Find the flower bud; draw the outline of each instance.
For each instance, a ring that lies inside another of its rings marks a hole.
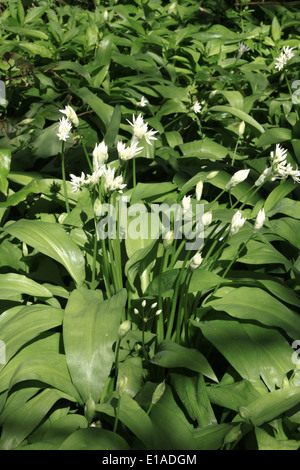
[[[118,381],[118,392],[121,397],[126,391],[128,383],[128,377],[126,376],[122,376]]]
[[[125,320],[120,326],[118,330],[118,335],[120,340],[124,338],[130,329],[131,327],[131,322],[129,320]]]
[[[165,381],[164,381],[161,383],[156,387],[152,396],[152,404],[156,404],[160,399],[164,393],[165,391]]]
[[[183,210],[183,214],[187,213],[190,210],[191,206],[191,196],[184,196],[181,202],[181,203]]]
[[[91,395],[85,404],[84,410],[84,414],[89,424],[90,423],[91,423],[94,417],[95,413],[95,403]]]
[[[201,180],[197,183],[195,192],[196,194],[196,200],[199,201],[200,201],[202,195],[203,187],[203,181]]]
[[[254,226],[254,233],[258,232],[263,226],[266,218],[265,213],[263,208],[262,208],[257,215]]]
[[[239,126],[238,131],[240,137],[243,136],[245,129],[245,123],[246,122],[242,121]]]
[[[231,222],[230,233],[229,235],[232,236],[238,233],[239,229],[243,226],[246,220],[246,218],[242,218],[242,214],[241,211],[238,210],[232,218]]]
[[[238,171],[234,174],[226,185],[226,189],[228,190],[232,188],[238,184],[244,181],[247,177],[250,171],[250,169],[246,170],[240,170]]]
[[[138,315],[139,314],[139,310],[136,308],[134,308],[134,314]]]
[[[206,227],[210,225],[212,221],[212,212],[210,211],[205,213],[204,213],[202,217],[202,223],[204,227]]]
[[[162,309],[158,309],[160,310],[157,310],[155,315],[157,316],[161,314],[162,313]]]
[[[73,127],[78,127],[79,123],[79,120],[76,113],[72,107],[68,105],[67,105],[64,110],[61,110],[59,111],[66,115],[69,120],[75,126]]]
[[[143,300],[141,305],[143,306],[141,307],[145,307],[146,305],[146,300]]]
[[[172,230],[171,230],[166,233],[166,234],[163,241],[163,246],[165,250],[172,246],[174,238],[174,234]]]
[[[202,253],[196,253],[192,258],[190,261],[189,266],[189,268],[193,271],[197,269],[201,264],[203,260],[201,254]]]

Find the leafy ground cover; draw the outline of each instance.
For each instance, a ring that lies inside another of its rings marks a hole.
[[[299,170],[300,160],[300,14],[296,4],[234,4],[229,2],[140,0],[130,1],[47,1],[0,1],[1,18],[0,107],[0,412],[0,449],[57,450],[91,449],[206,450],[297,450],[300,446],[300,373],[298,351],[300,343],[300,236]],[[201,245],[190,243],[199,226],[205,237]],[[178,216],[188,222],[186,233],[177,228]],[[116,224],[109,225],[111,210]],[[154,219],[153,208],[160,209]]]

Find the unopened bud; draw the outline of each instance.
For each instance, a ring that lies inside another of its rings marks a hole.
[[[210,225],[212,221],[212,212],[210,211],[205,213],[204,213],[202,217],[202,223],[204,227],[206,227]]]
[[[197,183],[195,192],[196,196],[196,200],[199,201],[200,201],[202,195],[203,187],[203,181],[201,180]]]
[[[131,327],[131,322],[129,320],[125,320],[120,326],[118,330],[118,333],[119,339],[123,339],[126,335],[130,329]]]
[[[165,381],[164,381],[161,383],[156,387],[152,396],[152,404],[156,404],[160,399],[164,393],[165,391]]]
[[[84,410],[84,414],[89,424],[90,423],[91,423],[94,417],[95,413],[95,403],[91,395],[85,404]]]
[[[239,135],[242,136],[243,136],[243,135],[245,131],[245,123],[246,122],[242,121],[239,126],[238,131]]]
[[[196,253],[192,258],[190,261],[189,266],[189,268],[193,271],[197,269],[201,264],[203,260],[201,254],[202,253]]]
[[[163,246],[165,250],[166,250],[172,246],[174,238],[174,234],[172,230],[171,230],[166,233],[166,234],[163,241]]]
[[[240,170],[235,173],[234,174],[226,185],[226,189],[228,190],[232,188],[238,184],[242,182],[247,178],[250,171],[249,169],[247,170]]]
[[[118,381],[118,392],[121,397],[126,391],[128,383],[128,380],[127,376],[122,376]]]
[[[259,231],[263,226],[266,218],[265,213],[263,208],[262,208],[257,215],[254,226],[254,231],[255,233]]]

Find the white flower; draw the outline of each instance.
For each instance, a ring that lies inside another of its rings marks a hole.
[[[226,185],[226,189],[228,190],[232,188],[238,184],[242,182],[246,179],[248,175],[250,170],[249,169],[247,170],[240,170],[238,171],[234,174]]]
[[[158,316],[162,313],[162,309],[160,309],[156,311],[155,315]]]
[[[117,145],[118,154],[120,159],[125,161],[129,160],[133,158],[140,153],[143,149],[143,147],[137,147],[138,143],[139,142],[132,142],[130,146],[127,146],[120,141],[119,141]]]
[[[201,264],[203,260],[201,253],[196,253],[192,258],[189,263],[189,268],[193,271],[197,269]]]
[[[152,145],[150,140],[157,140],[157,138],[153,136],[159,131],[149,130],[148,129],[148,124],[144,122],[142,114],[138,114],[137,119],[133,114],[133,122],[130,122],[127,118],[127,122],[132,126],[132,130],[133,134],[136,138],[140,140],[144,137],[146,140],[148,144]]]
[[[266,218],[264,209],[262,208],[258,213],[255,222],[254,227],[254,231],[255,233],[259,231],[263,226]]]
[[[292,53],[293,48],[288,47],[290,46],[285,46],[280,54],[278,58],[275,59],[275,68],[276,68],[280,71],[284,68],[288,61],[293,57],[294,57],[294,53]]]
[[[124,187],[126,187],[126,184],[123,184],[123,176],[121,175],[115,178],[115,168],[111,169],[112,168],[105,168],[103,172],[104,178],[105,178],[104,187],[105,192],[112,192],[116,190],[121,193]]]
[[[86,184],[86,178],[84,173],[82,172],[80,177],[78,177],[72,174],[70,174],[71,183],[72,187],[73,185],[72,192],[76,192],[77,191],[83,186]]]
[[[250,49],[250,48],[246,46],[243,42],[239,42],[238,47],[238,53],[237,57],[238,59],[241,58],[244,53],[252,49]]]
[[[79,120],[75,111],[74,110],[71,106],[67,105],[64,110],[60,110],[60,112],[66,115],[69,120],[75,126],[73,127],[78,127],[79,124]]]
[[[57,135],[59,137],[59,141],[60,140],[66,141],[69,137],[72,127],[72,123],[71,122],[68,118],[62,117],[60,120],[59,129]]]
[[[242,121],[239,126],[238,131],[239,135],[241,136],[239,137],[242,137],[245,131],[245,123],[246,122]]]
[[[108,158],[108,148],[103,140],[101,143],[95,145],[95,147],[93,151],[93,168],[96,172],[100,167],[102,167],[105,162]]]
[[[205,213],[204,213],[202,217],[202,223],[204,227],[206,227],[210,225],[212,221],[212,212],[210,211]]]
[[[164,236],[163,245],[164,249],[168,249],[173,243],[174,239],[174,232],[171,230],[169,230]]]
[[[281,145],[277,144],[276,145],[275,154],[272,150],[270,154],[271,161],[273,166],[283,162],[285,159],[286,161],[287,154],[287,150],[279,146]]]
[[[197,113],[201,113],[200,112],[202,108],[202,107],[198,101],[196,101],[192,107],[193,108],[191,108],[193,112],[197,114]]]
[[[239,229],[243,226],[246,220],[246,218],[243,218],[240,210],[238,210],[234,215],[232,218],[231,223],[230,231],[229,235],[232,236],[238,233]]]
[[[144,107],[147,106],[148,100],[146,100],[144,96],[142,96],[141,101],[136,103],[136,105],[140,107]]]
[[[106,21],[109,19],[109,14],[107,10],[105,10],[103,14],[103,18],[105,22]]]
[[[183,214],[187,213],[190,210],[191,206],[191,196],[184,196],[182,199],[181,203],[183,211]]]
[[[92,173],[92,175],[88,175],[86,182],[87,184],[91,184],[92,186],[92,187],[99,183],[101,177],[104,173],[105,171],[105,167],[103,164],[103,166],[99,168]]]
[[[146,305],[146,300],[143,300],[141,306],[142,304],[143,309]]]

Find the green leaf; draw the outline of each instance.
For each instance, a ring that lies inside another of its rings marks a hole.
[[[186,374],[175,373],[171,372],[170,376],[172,385],[175,389],[177,394],[178,394],[183,405],[187,411],[192,421],[197,420],[198,426],[202,427],[217,423],[213,410],[210,403],[205,382],[202,374],[184,375]]]
[[[193,158],[208,159],[217,160],[225,158],[228,154],[228,150],[221,145],[207,138],[203,139],[204,140],[194,141],[190,142],[179,145],[179,147],[183,155],[182,158]]]
[[[275,15],[272,21],[271,29],[272,33],[272,37],[275,42],[279,40],[280,40],[281,36],[281,29],[280,24],[276,16]]]
[[[267,197],[264,205],[264,209],[266,214],[281,200],[291,192],[295,189],[295,183],[291,180],[288,179],[283,181],[277,186],[275,188]]]
[[[72,383],[68,370],[65,356],[61,354],[51,355],[47,353],[42,353],[40,354],[23,360],[17,368],[12,377],[9,385],[10,389],[17,383],[28,380],[36,380],[63,392],[69,395],[76,402],[82,403],[81,399],[76,389]]]
[[[108,127],[113,113],[114,108],[106,103],[102,100],[95,94],[85,87],[78,89],[74,89],[74,93],[80,97],[83,101],[86,104],[93,110],[94,110],[97,115],[104,126],[106,131]]]
[[[96,404],[98,402],[106,383],[114,361],[114,355],[113,346],[118,338],[118,329],[120,324],[122,311],[125,305],[126,299],[126,291],[122,290],[108,300],[102,301],[102,297],[96,292],[82,288],[72,291],[66,307],[63,323],[63,338],[67,362],[72,380],[85,403],[91,395]]]
[[[176,190],[177,186],[170,182],[165,182],[161,183],[138,183],[134,189],[132,193],[131,200],[131,204],[135,204],[141,201],[144,201],[148,199],[157,198],[164,195],[168,194]]]
[[[277,144],[277,143],[286,141],[289,142],[292,138],[292,132],[290,129],[286,128],[281,128],[277,127],[275,128],[267,129],[264,134],[261,135],[258,140],[256,145],[259,147],[266,147],[273,144]]]
[[[0,149],[0,192],[1,192],[6,195],[7,194],[8,186],[7,176],[8,176],[10,171],[11,155],[11,150],[7,149]]]
[[[267,292],[261,289],[253,287],[241,287],[233,289],[227,294],[220,299],[207,302],[206,305],[218,311],[224,311],[234,317],[245,320],[253,320],[267,326],[280,328],[288,334],[292,338],[297,338],[300,331],[300,319],[299,315],[291,310],[282,303]]]
[[[23,25],[25,16],[25,13],[23,5],[22,0],[17,0],[17,10],[18,20],[21,25]]]
[[[232,429],[233,429],[233,425],[228,423],[223,423],[221,424],[214,424],[203,427],[199,427],[195,429],[193,433],[193,437],[196,443],[196,448],[199,450],[217,450],[221,448],[223,444],[224,439],[227,433]]]
[[[158,352],[154,356],[151,361],[152,363],[164,368],[186,368],[193,371],[199,372],[217,382],[219,381],[207,360],[198,350],[184,347],[171,341],[164,341],[160,343]]]
[[[239,413],[242,418],[250,422],[256,426],[259,426],[276,418],[290,409],[299,405],[300,399],[300,387],[290,387],[282,389],[276,390],[260,397],[251,403],[246,407],[239,407]]]
[[[90,427],[89,428],[77,430],[73,433],[63,442],[59,448],[59,450],[65,450],[63,451],[72,450],[118,450],[116,451],[124,450],[128,451],[129,447],[126,441],[122,437],[117,434],[107,430]],[[102,457],[102,464],[103,462],[104,457]],[[106,457],[108,459],[110,457]]]
[[[277,235],[288,241],[297,248],[300,249],[300,240],[299,236],[300,226],[300,221],[287,217],[281,217],[283,218],[273,220],[269,222],[271,230]]]
[[[216,274],[212,272],[199,269],[195,271],[194,271],[191,277],[191,278],[188,291],[189,293],[206,291],[218,285],[218,284],[222,279],[221,277]]]
[[[38,283],[25,276],[19,274],[11,273],[6,274],[0,274],[0,299],[8,299],[17,295],[21,294],[25,294],[36,297],[44,297],[51,298],[52,296],[51,292],[46,288]]]
[[[270,435],[267,431],[259,427],[255,427],[255,434],[257,441],[258,446],[258,450],[272,450],[270,451],[279,450],[298,450],[300,447],[300,442],[296,440],[291,439],[285,440],[279,440]]]
[[[79,287],[85,281],[85,264],[83,255],[78,246],[72,240],[63,227],[57,224],[32,220],[21,219],[16,222],[4,228],[6,232],[38,250],[42,253],[52,258],[60,263],[64,266]]]
[[[28,11],[26,15],[24,20],[24,24],[30,23],[39,18],[47,11],[48,7],[49,6],[39,6],[41,7],[36,6],[35,7],[29,10]]]
[[[45,417],[54,404],[60,399],[65,397],[64,393],[51,389],[46,389],[39,393],[28,401],[24,405],[10,413],[4,422],[0,442],[0,449],[5,450],[11,450],[17,448],[20,443],[29,436],[32,431],[36,428]]]
[[[263,127],[253,118],[250,115],[239,109],[227,106],[214,106],[210,108],[210,112],[217,111],[215,112],[226,113],[231,114],[237,117],[242,121],[244,121],[252,126],[262,133],[266,132],[265,131]]]
[[[31,340],[37,337],[41,333],[61,325],[62,321],[63,313],[61,309],[48,306],[35,304],[35,305],[23,307],[18,313],[16,317],[10,318],[1,328],[1,340],[4,341],[6,349],[6,362],[23,346]]]
[[[256,399],[260,397],[260,394],[255,388],[250,381],[246,380],[242,380],[231,384],[222,384],[214,385],[207,388],[208,397],[212,403],[220,407],[229,409],[238,412],[238,408],[242,406],[246,406]]]
[[[262,378],[270,390],[274,390],[276,386],[281,387],[284,375],[294,368],[292,361],[291,347],[283,336],[276,330],[258,325],[239,322],[231,319],[224,320],[215,320],[198,322],[194,321],[191,322],[194,326],[200,328],[203,334],[228,361],[235,370],[239,373],[242,378],[252,381]]]

